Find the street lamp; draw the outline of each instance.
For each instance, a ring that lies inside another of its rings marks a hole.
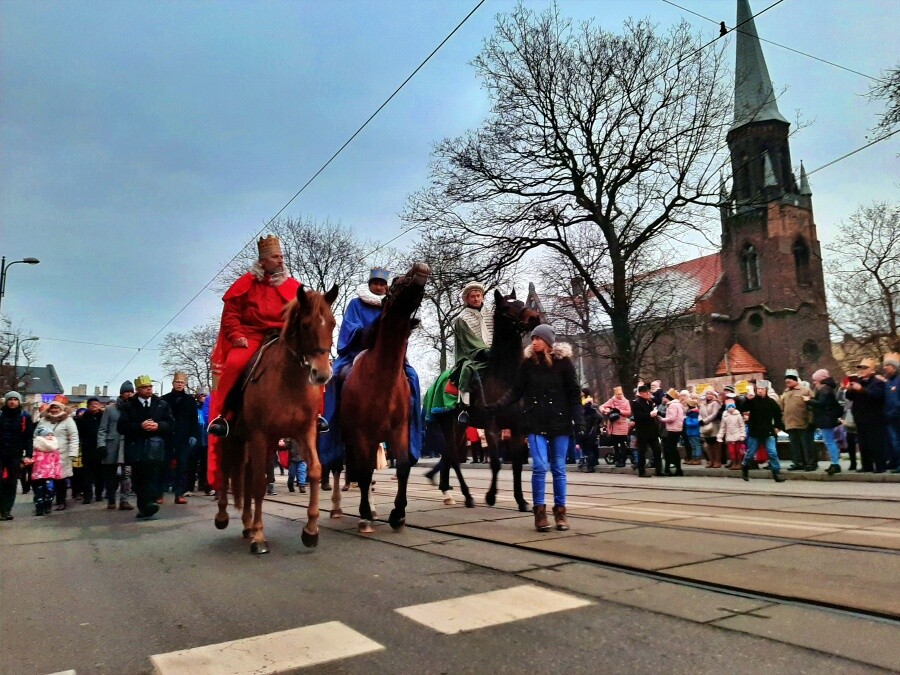
[[[34,336],[22,338],[16,335],[15,342],[15,349],[14,370],[16,374],[15,376],[18,377],[18,370],[19,350],[20,342],[33,341],[39,340],[39,337]]]
[[[7,265],[5,255],[0,262],[0,303],[2,303],[2,299],[5,295],[6,276],[8,268],[15,264],[22,263],[33,265],[38,264],[40,261],[35,257],[28,257],[8,263]]]

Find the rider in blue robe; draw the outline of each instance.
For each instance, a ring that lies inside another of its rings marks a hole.
[[[329,433],[319,435],[318,443],[319,459],[324,467],[344,458],[344,450],[338,417],[341,385],[355,358],[363,349],[366,329],[373,325],[381,314],[381,302],[387,291],[390,272],[382,268],[371,269],[369,283],[358,290],[358,297],[349,302],[343,316],[337,344],[338,357],[333,365],[334,376],[326,387],[324,416],[330,427]],[[409,448],[411,463],[415,464],[420,459],[422,440],[420,390],[418,374],[406,360],[405,371],[411,389]]]

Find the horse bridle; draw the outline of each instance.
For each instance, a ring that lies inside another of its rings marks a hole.
[[[521,303],[521,306],[515,316],[506,315],[515,323],[517,332],[522,335],[528,331],[527,327],[524,326],[520,320],[521,317],[528,308],[524,301],[519,300],[509,301],[504,298],[505,307],[509,307],[513,303]],[[505,311],[501,313],[505,315]]]

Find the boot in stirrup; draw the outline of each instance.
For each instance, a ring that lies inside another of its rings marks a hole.
[[[207,431],[211,435],[222,438],[228,436],[230,432],[230,426],[228,422],[224,417],[220,415],[214,419],[209,423]]]

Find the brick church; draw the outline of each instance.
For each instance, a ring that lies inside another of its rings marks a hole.
[[[665,278],[680,277],[690,299],[675,327],[654,345],[644,359],[641,376],[660,378],[668,385],[683,386],[686,382],[721,377],[737,380],[746,376],[763,374],[774,381],[779,391],[786,368],[796,368],[805,379],[818,367],[833,367],[821,256],[812,206],[812,191],[801,163],[799,182],[793,172],[788,137],[790,124],[779,111],[748,0],[738,0],[734,122],[727,135],[733,179],[730,193],[723,182],[719,207],[721,220],[721,251],[653,272]],[[617,384],[613,369],[608,360],[588,357],[582,336],[571,335],[583,381],[604,392]],[[554,322],[553,299],[538,295],[531,285],[528,302]]]

